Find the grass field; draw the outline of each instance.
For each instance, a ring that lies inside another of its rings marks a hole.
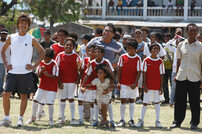
[[[17,120],[19,115],[20,104],[20,100],[12,97],[11,102],[11,112],[10,117],[11,115],[12,125],[9,127],[0,127],[0,134],[13,133],[18,134],[24,134],[24,133],[28,134],[32,133],[43,134],[55,134],[74,133],[85,134],[83,133],[92,134],[96,134],[119,133],[154,133],[177,133],[181,134],[202,133],[202,123],[199,124],[199,130],[195,131],[191,131],[190,128],[190,124],[189,124],[191,116],[190,110],[188,107],[187,110],[186,117],[180,128],[170,130],[169,127],[172,123],[173,119],[173,114],[174,110],[167,105],[161,105],[160,120],[163,126],[163,127],[159,129],[155,127],[155,109],[153,105],[149,105],[146,113],[145,120],[145,124],[143,128],[130,128],[127,123],[127,127],[119,128],[113,128],[105,129],[107,128],[94,127],[90,126],[89,122],[85,122],[85,125],[81,126],[71,126],[68,121],[66,124],[62,125],[57,125],[50,127],[48,124],[48,109],[46,105],[45,108],[46,116],[39,121],[34,123],[35,124],[26,125],[21,128],[16,127]],[[120,119],[119,100],[117,100],[113,102],[114,115],[114,119],[117,123]],[[28,105],[26,112],[24,116],[24,123],[30,118],[31,114],[32,102],[30,101],[29,100]],[[135,123],[137,123],[139,116],[140,118],[141,112],[141,104],[136,104],[135,107],[135,118],[134,116]],[[59,115],[59,108],[57,100],[56,99],[54,118],[55,122],[56,121]],[[3,113],[2,100],[2,96],[0,99],[0,119],[3,119],[4,115]],[[70,112],[68,103],[67,103],[65,116],[66,115],[67,119],[70,119]],[[127,106],[126,113],[126,121],[130,120],[129,119],[129,106]],[[78,110],[76,105],[76,116],[78,119]]]

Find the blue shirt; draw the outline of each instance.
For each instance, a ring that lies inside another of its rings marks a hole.
[[[116,60],[116,56],[118,55],[120,56],[125,53],[125,51],[120,43],[115,41],[113,38],[112,41],[108,43],[106,43],[102,41],[102,37],[96,37],[90,41],[87,45],[87,47],[91,46],[92,45],[100,45],[104,47],[105,49],[105,53],[104,58],[108,59],[112,64],[116,62],[119,62],[117,61]]]
[[[144,48],[145,42],[142,41],[140,44],[138,44],[137,50],[141,49],[143,46]],[[137,54],[141,59],[142,61],[143,57],[143,51],[139,52]]]

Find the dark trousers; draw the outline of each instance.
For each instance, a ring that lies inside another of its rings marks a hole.
[[[166,102],[169,102],[169,91],[168,84],[168,80],[170,80],[170,84],[172,87],[171,82],[172,69],[165,69],[165,73],[163,77],[164,78],[163,81],[163,87],[164,97]]]
[[[176,84],[176,93],[175,100],[176,98],[174,113],[174,118],[177,124],[180,125],[183,121],[185,117],[186,112],[187,100],[187,94],[188,92],[190,106],[191,112],[191,122],[189,122],[195,124],[193,125],[198,125],[200,122],[200,81],[196,82],[191,82],[187,80],[183,81],[178,81],[177,79]]]

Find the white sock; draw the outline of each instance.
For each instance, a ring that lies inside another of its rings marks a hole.
[[[113,112],[112,103],[108,104],[108,110],[110,118],[110,121],[113,121]]]
[[[9,120],[10,120],[10,116],[8,115],[9,116],[5,116],[4,119]]]
[[[95,120],[98,120],[99,110],[97,105],[95,103],[94,105],[94,110],[95,116]]]
[[[129,103],[129,108],[130,116],[130,120],[133,120],[134,119],[134,115],[135,105],[134,103]]]
[[[90,107],[90,112],[91,118],[90,116],[91,120],[94,120],[94,108]]]
[[[144,119],[145,114],[147,109],[147,106],[142,105],[144,106],[142,106],[141,117],[142,122]]]
[[[124,120],[125,120],[125,116],[126,104],[120,104],[120,111],[121,119]]]
[[[155,108],[156,116],[156,121],[159,121],[160,113],[160,102],[159,104],[155,104]]]
[[[68,104],[70,105],[70,106],[71,118],[71,119],[75,119],[75,103],[73,102]]]
[[[59,118],[64,118],[65,117],[64,114],[66,105],[66,101],[64,102],[60,102],[60,113]]]
[[[34,102],[33,100],[32,113],[32,118],[35,118],[36,117],[36,113],[38,108],[38,102]]]
[[[83,119],[83,114],[84,106],[82,105],[78,105],[79,117],[79,119]]]
[[[38,114],[39,114],[43,111],[44,107],[44,105],[40,104],[39,105]]]
[[[23,119],[23,116],[19,116],[19,119]]]
[[[49,120],[53,120],[54,107],[53,105],[48,105],[49,113]]]

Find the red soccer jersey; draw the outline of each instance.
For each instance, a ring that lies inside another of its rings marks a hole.
[[[101,62],[99,63],[96,62],[96,59],[92,60],[90,63],[90,65],[86,72],[87,72],[87,75],[92,75],[90,76],[94,78],[93,79],[97,78],[97,75],[96,66],[102,64],[107,64],[111,72],[115,71],[114,70],[111,63],[108,61],[110,60],[108,60],[104,58],[103,58]]]
[[[165,70],[164,72],[164,66],[163,62],[160,58],[154,59],[150,57],[147,57],[143,62],[143,71],[146,72],[146,84],[149,90],[158,90],[160,89],[161,81],[160,75],[163,74],[164,74]]]
[[[122,67],[121,78],[120,83],[121,81],[121,84],[125,85],[130,86],[135,83],[135,81],[137,77],[137,72],[141,70],[141,61],[140,57],[136,54],[135,56],[131,56],[127,54],[125,54],[121,55],[121,56],[118,63],[119,66]]]
[[[65,51],[64,46],[60,45],[60,43],[58,43],[51,45],[50,49],[51,48],[54,49],[54,54],[55,52],[54,59],[55,59],[59,53]]]
[[[40,81],[39,88],[44,90],[57,92],[58,84],[58,77],[57,79],[53,79],[44,75],[43,73],[40,79]],[[45,67],[45,70],[43,71],[47,71],[49,74],[58,76],[59,70],[57,65],[55,61],[53,60],[52,59],[50,63],[45,63],[43,60],[40,64],[38,70],[38,72],[41,72],[41,68],[44,67]]]
[[[90,57],[86,57],[83,61],[82,68],[83,72],[83,76],[81,82],[82,84],[83,82],[83,81],[87,73],[86,72],[86,71],[90,64]],[[89,78],[85,84],[84,86],[87,86],[89,84],[93,81],[93,77],[91,76],[89,76]],[[96,86],[92,86],[90,87],[86,88],[89,90],[96,90]]]
[[[77,53],[66,54],[65,52],[61,52],[61,54],[60,52],[56,58],[56,61],[59,67],[59,77],[63,84],[64,83],[75,83],[78,78],[78,67],[77,63],[80,62],[80,58]]]

